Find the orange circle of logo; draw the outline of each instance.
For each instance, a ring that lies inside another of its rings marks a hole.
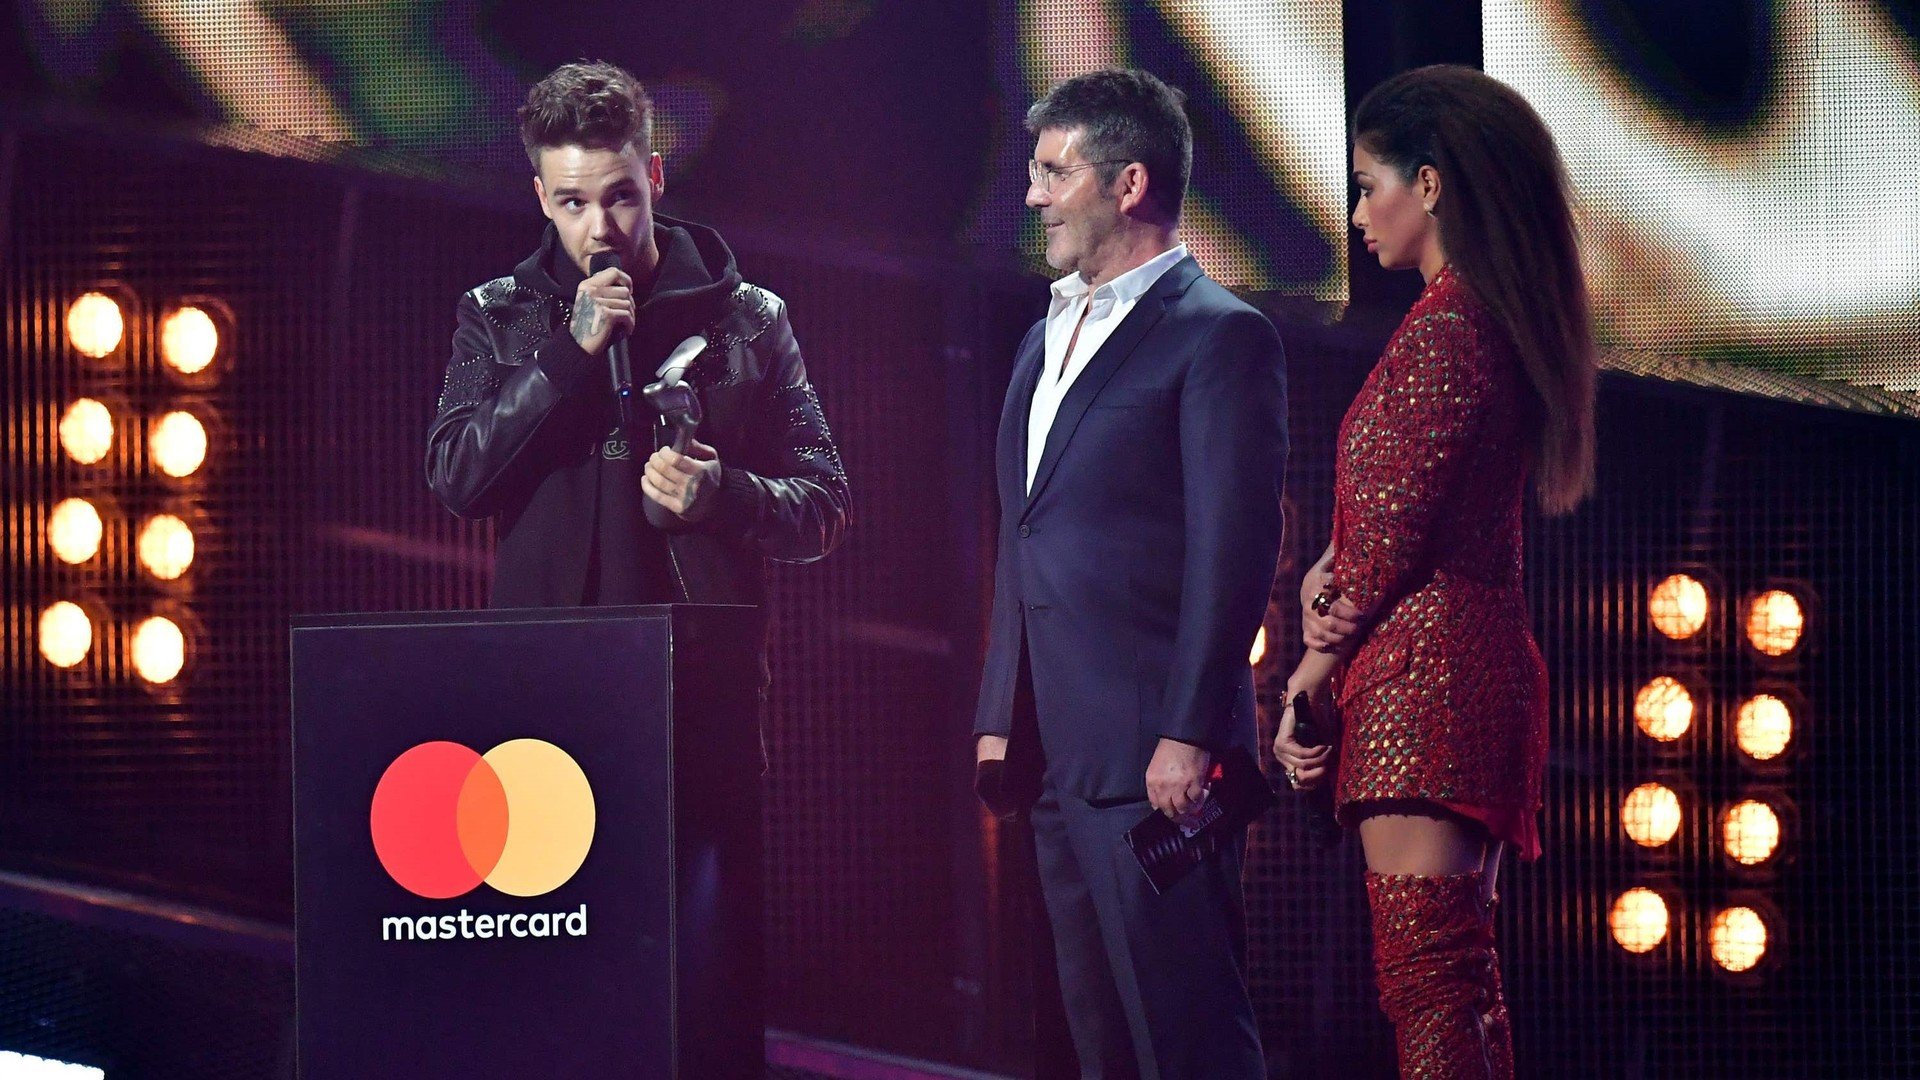
[[[371,840],[381,864],[397,885],[430,900],[462,896],[483,882],[508,895],[536,897],[568,882],[586,858],[596,824],[592,790],[578,764],[563,749],[538,739],[520,739],[503,743],[483,755],[455,742],[437,741],[420,744],[401,754],[383,773],[372,798],[370,817]]]

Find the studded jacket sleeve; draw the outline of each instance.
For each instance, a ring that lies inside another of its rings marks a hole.
[[[702,526],[741,533],[767,557],[784,562],[809,562],[822,558],[837,546],[846,527],[850,506],[850,494],[842,463],[816,392],[809,378],[783,302],[765,293],[774,315],[769,325],[749,346],[766,357],[765,377],[754,395],[754,411],[746,452],[736,461],[723,460],[720,509]]]
[[[1422,302],[1394,337],[1342,426],[1336,475],[1335,558],[1331,566],[1332,585],[1367,615],[1398,598],[1447,541],[1441,534],[1445,519],[1465,499],[1474,498],[1474,448],[1483,438],[1490,414],[1506,406],[1488,368],[1474,325],[1462,314]]]
[[[426,473],[429,486],[448,509],[461,517],[482,518],[498,512],[502,494],[527,478],[521,474],[536,456],[530,453],[559,404],[600,368],[561,325],[522,362],[499,355],[500,341],[512,339],[494,333],[476,295],[469,291],[459,302],[457,327],[441,395],[428,438]]]

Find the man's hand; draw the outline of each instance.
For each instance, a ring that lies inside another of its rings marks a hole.
[[[623,271],[610,267],[584,280],[577,289],[569,331],[581,348],[590,355],[602,355],[616,333],[630,332],[636,320],[632,278]]]
[[[974,781],[974,792],[983,805],[996,817],[1004,820],[1011,819],[1022,807],[1010,791],[1006,769],[1007,737],[995,735],[979,735],[976,740],[976,769]]]
[[[1212,757],[1204,748],[1161,737],[1145,776],[1150,805],[1171,818],[1177,819],[1201,809],[1207,795],[1207,779]]]
[[[718,506],[716,495],[721,483],[722,467],[714,449],[695,440],[689,440],[686,455],[667,447],[657,450],[648,460],[642,478],[643,491],[647,498],[690,523],[705,520]]]

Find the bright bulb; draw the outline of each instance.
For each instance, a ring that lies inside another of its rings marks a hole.
[[[1681,807],[1677,794],[1662,784],[1649,782],[1638,786],[1627,795],[1622,808],[1622,819],[1625,830],[1636,843],[1646,847],[1658,847],[1667,843],[1676,835],[1681,823]]]
[[[213,320],[201,309],[189,306],[178,309],[166,318],[162,327],[162,355],[167,364],[185,374],[196,374],[206,369],[213,359],[218,348],[219,334]]]
[[[1730,972],[1743,972],[1755,966],[1765,954],[1768,942],[1768,929],[1761,915],[1750,907],[1739,906],[1722,911],[1714,917],[1709,933],[1710,952],[1715,962]]]
[[[177,516],[159,513],[147,521],[140,532],[137,543],[139,559],[144,567],[157,578],[164,580],[174,580],[180,577],[192,563],[195,552],[195,539],[189,526]]]
[[[113,433],[113,420],[110,412],[104,404],[91,398],[80,398],[67,408],[60,422],[58,432],[61,445],[72,459],[81,464],[94,464],[103,459],[111,448]]]
[[[1267,651],[1267,637],[1264,625],[1258,630],[1252,646],[1249,658],[1250,666],[1257,667],[1265,658]]]
[[[1791,741],[1793,729],[1793,717],[1787,704],[1778,697],[1762,694],[1754,697],[1743,703],[1738,712],[1736,724],[1736,742],[1742,751],[1757,760],[1771,760],[1783,753]]]
[[[58,503],[50,516],[48,524],[48,540],[56,556],[66,563],[77,565],[87,562],[99,551],[103,533],[103,523],[97,508],[85,499],[69,498]]]
[[[1637,693],[1634,706],[1635,719],[1641,730],[1654,739],[1665,742],[1677,740],[1689,729],[1694,715],[1694,701],[1684,684],[1669,676],[1657,676]]]
[[[1651,951],[1668,935],[1669,913],[1664,899],[1651,889],[1636,887],[1626,891],[1617,898],[1609,915],[1609,927],[1616,942],[1626,951],[1639,954]]]
[[[185,636],[174,622],[162,616],[154,616],[142,621],[135,630],[131,645],[132,663],[139,676],[150,683],[163,684],[173,680],[183,668],[185,659]]]
[[[164,415],[154,426],[150,446],[153,462],[165,474],[177,478],[188,476],[198,469],[205,460],[208,444],[205,428],[197,418],[185,411],[173,411]]]
[[[40,650],[44,658],[56,667],[71,668],[85,658],[92,644],[92,626],[90,618],[80,606],[68,601],[58,601],[42,611],[39,622]]]
[[[1755,598],[1749,606],[1746,627],[1748,639],[1755,649],[1768,656],[1778,657],[1790,652],[1798,645],[1805,627],[1805,617],[1801,604],[1792,594],[1779,590],[1770,590]]]
[[[1652,591],[1649,608],[1652,621],[1661,633],[1674,640],[1683,640],[1699,632],[1705,625],[1708,614],[1708,594],[1703,584],[1692,577],[1682,574],[1675,574],[1660,582]]]
[[[1782,832],[1780,818],[1770,805],[1756,800],[1744,800],[1730,807],[1722,817],[1725,851],[1737,862],[1750,866],[1764,862],[1774,854],[1779,844]]]
[[[66,318],[66,328],[69,342],[75,350],[88,357],[97,359],[106,357],[120,345],[124,332],[124,323],[118,304],[108,296],[97,292],[89,292],[76,299],[69,309]]]

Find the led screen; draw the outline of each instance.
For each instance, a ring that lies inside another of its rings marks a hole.
[[[1652,358],[1717,361],[1910,393],[1920,391],[1920,177],[1920,48],[1890,5],[1838,0],[1706,6],[1727,16],[1720,35],[1704,34],[1705,47],[1726,51],[1713,66],[1663,42],[1659,20],[1679,17],[1659,4],[1595,4],[1553,0],[1490,0],[1484,5],[1485,67],[1527,95],[1556,134],[1580,196],[1600,333],[1620,365]]]
[[[1104,66],[1144,67],[1186,93],[1195,131],[1194,175],[1184,209],[1181,236],[1210,275],[1231,286],[1333,300],[1346,298],[1345,139],[1341,5],[1333,0],[1162,0],[1130,3],[1119,0],[1026,0],[1003,10],[1001,40],[1006,136],[978,229],[985,239],[1019,245],[1030,266],[1042,268],[1043,237],[1021,200],[1032,142],[1020,125],[1025,108],[1055,82]]]

